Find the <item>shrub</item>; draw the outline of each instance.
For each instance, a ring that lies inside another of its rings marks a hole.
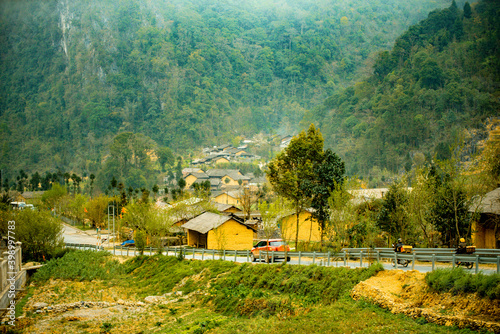
[[[428,285],[433,291],[440,292],[448,292],[454,294],[478,293],[479,297],[486,297],[492,300],[500,299],[500,275],[497,274],[487,275],[480,273],[476,275],[466,272],[462,267],[457,267],[452,269],[439,269],[427,274],[425,278]]]
[[[22,242],[23,261],[42,261],[50,259],[59,253],[63,247],[62,230],[62,225],[57,219],[51,216],[49,212],[41,210],[22,210],[13,213],[11,219],[15,221],[15,235],[16,241]],[[7,221],[2,221],[0,229],[7,236]]]
[[[355,269],[323,267],[313,265],[309,266],[293,266],[285,265],[255,266],[244,264],[233,269],[230,274],[216,281],[212,286],[208,299],[213,301],[216,310],[225,313],[236,313],[242,315],[253,315],[259,313],[271,315],[277,312],[291,312],[290,308],[279,300],[270,297],[277,294],[284,297],[288,296],[290,301],[296,300],[305,305],[311,305],[316,303],[329,304],[333,303],[342,295],[348,294],[352,287],[359,282],[368,278],[384,268],[378,263],[368,268]]]
[[[104,252],[82,251],[76,250],[68,252],[60,258],[49,260],[47,264],[39,269],[35,274],[33,278],[33,282],[44,282],[52,278],[56,279],[83,280],[89,281],[97,279],[109,279],[114,277],[122,272],[122,268],[117,260],[112,260],[111,254]]]

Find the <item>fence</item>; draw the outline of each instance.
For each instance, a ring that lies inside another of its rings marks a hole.
[[[97,251],[104,250],[104,247],[91,244],[70,243],[69,243],[65,243],[65,247],[68,248],[78,249],[83,250],[90,250]]]
[[[452,267],[456,266],[457,261],[473,263],[477,274],[481,264],[496,265],[496,272],[500,275],[500,250],[494,249],[476,249],[475,253],[470,255],[462,254],[455,254],[455,249],[443,248],[413,248],[412,253],[406,254],[394,252],[392,248],[346,248],[338,252],[279,252],[275,251],[261,252],[255,260],[274,263],[276,259],[283,259],[287,257],[298,264],[316,264],[322,266],[345,266],[351,266],[354,260],[354,266],[364,267],[375,261],[381,262],[385,260],[397,262],[401,260],[411,261],[411,269],[415,269],[415,262],[430,262],[433,271],[439,263],[450,263]],[[220,250],[200,249],[185,247],[164,247],[161,254],[177,256],[182,251],[184,257],[190,259],[216,259],[229,260],[237,262],[249,262],[253,261],[251,250],[238,251],[232,250]],[[113,246],[112,253],[116,255],[137,256],[139,252],[135,247]],[[105,250],[102,246],[98,246],[87,244],[66,244],[66,247],[91,250]],[[143,254],[150,255],[158,253],[158,249],[151,247],[146,247]]]

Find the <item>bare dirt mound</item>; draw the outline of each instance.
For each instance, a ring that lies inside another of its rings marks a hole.
[[[380,272],[375,276],[356,285],[351,292],[351,296],[355,299],[367,299],[389,310],[394,314],[403,313],[414,318],[424,318],[429,322],[450,326],[456,326],[460,328],[485,329],[500,334],[500,302],[478,297],[474,294],[463,296],[454,296],[448,293],[437,293],[430,291],[424,279],[426,274],[415,271],[389,270]]]

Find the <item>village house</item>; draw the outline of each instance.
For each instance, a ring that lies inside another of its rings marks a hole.
[[[479,220],[472,225],[472,240],[474,245],[478,248],[500,249],[500,187],[488,193],[481,199],[479,198],[469,209],[469,211],[479,213]]]
[[[298,240],[301,241],[312,241],[317,242],[321,241],[321,231],[320,226],[317,221],[312,215],[312,209],[306,209],[299,213]],[[297,216],[294,212],[284,216],[280,221],[280,226],[282,233],[282,238],[290,242],[296,239],[297,225]]]
[[[216,202],[212,202],[213,205],[219,212],[227,214],[238,214],[242,212],[242,210],[235,206],[231,204],[224,204]]]
[[[256,235],[256,231],[245,223],[240,219],[232,215],[217,214],[210,212],[206,212],[186,222],[182,227],[187,230],[187,242],[188,246],[200,248],[212,249],[247,250],[252,248],[254,238]]]
[[[188,174],[184,177],[184,179],[186,182],[186,189],[190,189],[195,182],[196,182],[200,183],[205,181],[209,181],[209,176],[205,173],[203,171],[201,172],[192,172]]]
[[[182,169],[182,175],[184,178],[191,173],[204,173],[204,171],[202,169],[194,167],[195,168],[191,167],[192,168],[186,168]]]
[[[211,178],[220,179],[222,182],[221,187],[224,188],[224,186],[237,186],[249,184],[250,178],[241,174],[239,170],[229,169],[210,169],[212,170],[207,170],[206,174]]]
[[[218,203],[225,204],[236,205],[240,205],[240,192],[235,190],[231,191],[227,191],[213,194],[213,200]]]

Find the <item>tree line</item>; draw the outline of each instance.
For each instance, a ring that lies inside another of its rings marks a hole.
[[[145,3],[138,0],[60,3],[56,0],[2,3],[0,34],[0,139],[0,169],[30,171],[73,170],[80,174],[97,174],[108,151],[109,144],[117,134],[124,132],[142,133],[163,147],[168,147],[177,152],[203,145],[216,145],[228,142],[237,135],[279,130],[294,134],[305,111],[366,74],[365,63],[371,63],[375,52],[388,48],[403,30],[425,16],[428,11],[444,6],[447,0],[373,1],[350,0],[292,1],[285,0],[232,2],[192,1],[153,1]],[[137,160],[126,166],[132,176],[143,162]]]
[[[373,66],[373,74],[368,78],[333,94],[305,115],[303,123],[313,122],[323,129],[325,137],[325,145],[335,150],[348,164],[347,174],[364,176],[372,187],[384,184],[384,178],[410,170],[416,159],[420,159],[422,153],[428,161],[435,157],[443,161],[451,157],[449,148],[458,138],[466,136],[470,144],[468,155],[474,155],[478,150],[478,143],[487,136],[486,125],[489,118],[498,116],[498,84],[500,76],[499,67],[499,38],[500,30],[498,16],[499,2],[486,0],[460,7],[453,1],[450,7],[432,11],[425,20],[411,27],[396,40],[392,50],[379,53]]]
[[[273,205],[264,204],[263,221],[265,229],[276,229],[276,220],[280,215],[279,203],[286,201],[296,216],[296,236],[291,240],[299,250],[299,214],[309,207],[321,233],[321,247],[332,247],[337,250],[344,247],[390,247],[399,238],[418,247],[456,247],[460,238],[464,238],[471,242],[475,224],[479,219],[478,205],[486,193],[497,187],[500,180],[498,161],[500,157],[500,143],[496,135],[492,135],[483,144],[481,155],[474,157],[472,162],[464,158],[464,145],[460,142],[450,150],[450,159],[423,161],[392,183],[382,198],[363,198],[356,195],[362,187],[359,179],[345,176],[345,163],[332,151],[323,149],[323,137],[319,130],[312,124],[306,133],[305,130],[292,140],[287,148],[271,161],[267,175],[273,190],[278,196]],[[281,210],[281,214],[287,211],[286,205]],[[492,134],[499,131],[496,126]]]

